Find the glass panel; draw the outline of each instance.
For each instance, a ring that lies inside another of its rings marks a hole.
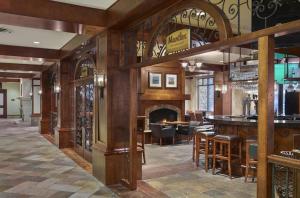
[[[35,86],[39,86],[40,84],[40,80],[33,80],[33,85]]]
[[[3,115],[4,113],[4,109],[2,108],[0,108],[0,115]]]
[[[203,111],[207,111],[207,86],[199,86],[198,89],[198,102],[199,110]]]
[[[34,101],[33,108],[33,113],[36,114],[40,114],[40,99],[41,97],[39,93],[38,93],[40,89],[40,86],[34,86],[33,89],[33,103]]]
[[[85,88],[86,88],[85,108],[86,121],[85,130],[86,130],[85,137],[85,148],[91,151],[92,146],[93,130],[93,87],[94,89],[93,84],[87,84]]]
[[[4,105],[4,94],[2,93],[0,93],[0,105]]]
[[[208,87],[208,111],[213,112],[214,110],[214,87],[215,86],[211,85]]]
[[[82,130],[85,122],[84,109],[84,96],[85,98],[84,88],[83,86],[79,86],[77,87],[76,88],[76,138],[75,136],[77,144],[82,146]]]

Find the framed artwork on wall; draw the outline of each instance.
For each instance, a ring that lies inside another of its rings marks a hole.
[[[149,84],[149,88],[162,88],[162,75],[161,73],[157,73],[149,72],[149,79],[148,77]]]
[[[165,87],[168,88],[178,88],[178,75],[176,74],[166,74],[165,77]]]

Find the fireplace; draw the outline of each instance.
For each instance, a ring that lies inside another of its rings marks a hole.
[[[149,115],[149,122],[152,123],[160,123],[164,121],[176,121],[177,119],[177,112],[173,110],[164,108],[162,108],[151,112]]]
[[[178,107],[171,105],[166,105],[160,104],[162,105],[155,105],[146,109],[145,112],[146,120],[145,118],[145,123],[146,129],[149,129],[149,123],[157,123],[165,121],[175,121],[180,120],[181,115],[181,111]]]

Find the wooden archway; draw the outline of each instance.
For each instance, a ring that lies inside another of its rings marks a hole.
[[[219,39],[220,41],[225,40],[229,38],[233,35],[231,26],[229,21],[224,12],[217,6],[204,0],[186,0],[178,3],[165,10],[164,13],[166,13],[159,24],[153,29],[150,35],[149,44],[146,48],[145,59],[148,59],[152,57],[152,51],[154,47],[155,40],[160,30],[172,16],[176,15],[178,12],[192,8],[194,8],[199,9],[208,14],[213,18],[217,27],[217,31],[219,32]]]

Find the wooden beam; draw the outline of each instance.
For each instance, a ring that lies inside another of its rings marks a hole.
[[[294,47],[284,48],[280,48],[274,50],[278,53],[293,55],[300,57],[300,46],[298,47]]]
[[[4,72],[0,72],[0,77],[9,78],[32,78],[36,75],[33,73],[16,73]]]
[[[53,1],[31,0],[26,0],[25,2],[21,2],[18,0],[0,0],[0,12],[8,13],[13,14],[40,18],[52,20],[56,20],[68,22],[73,23],[105,27],[107,21],[106,12],[102,10],[92,8],[84,7],[62,3],[57,2]]]
[[[62,32],[76,33],[80,33],[81,26],[77,24],[65,22],[63,21],[51,20],[40,18],[25,16],[18,15],[5,13],[0,13],[0,24],[4,24],[8,25],[19,26],[24,27],[41,29],[50,30]]]
[[[0,55],[12,56],[27,57],[39,58],[52,59],[60,59],[60,57],[59,50],[48,49],[36,48],[28,47],[14,46],[4,45],[0,45]]]
[[[219,41],[199,47],[193,48],[189,50],[176,54],[165,56],[158,59],[155,58],[146,60],[142,63],[132,65],[132,66],[139,67],[143,67],[147,66],[180,59],[189,57],[195,55],[213,51],[227,49],[227,48],[237,46],[254,42],[258,40],[258,38],[270,35],[281,36],[297,32],[300,32],[300,20],[296,20],[291,22],[282,24],[261,30],[254,32],[237,36],[227,39],[223,41]]]
[[[168,7],[174,3],[181,1],[182,0],[134,0],[136,1],[128,0],[120,0],[108,9],[107,13],[108,15],[108,22],[107,26],[110,27],[114,27],[119,28],[124,27],[133,26],[141,21],[146,18]]]
[[[275,44],[273,36],[265,36],[258,39],[258,43],[259,57],[259,65],[258,70],[259,78],[258,87],[259,91],[258,114],[258,156],[257,179],[257,198],[272,198],[272,170],[271,166],[268,162],[268,156],[273,154],[274,148],[274,48]]]
[[[0,63],[0,70],[11,70],[28,71],[35,71],[40,72],[48,68],[48,66],[42,65],[35,65],[23,64],[7,63]]]
[[[1,83],[6,82],[20,82],[20,79],[12,78],[2,78],[1,76],[0,81]]]

